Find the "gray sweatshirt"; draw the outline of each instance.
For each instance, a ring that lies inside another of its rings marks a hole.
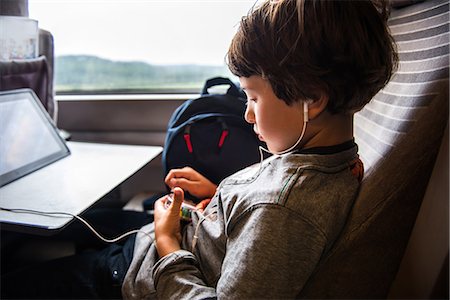
[[[140,233],[136,239],[133,259],[122,286],[122,293],[125,299],[199,299],[215,297],[223,299],[272,298],[295,298],[299,293],[323,255],[327,252],[344,225],[359,188],[359,182],[349,168],[357,156],[357,146],[349,150],[330,155],[288,154],[269,158],[264,161],[234,174],[221,182],[214,197],[203,213],[194,213],[192,222],[183,228],[181,250],[159,259],[153,240],[146,235]],[[153,223],[142,228],[153,236]]]

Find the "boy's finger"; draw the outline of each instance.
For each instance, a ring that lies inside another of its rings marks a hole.
[[[171,188],[179,187],[184,191],[192,192],[195,182],[193,182],[184,178],[176,178],[178,179],[173,178],[166,184]]]
[[[184,193],[182,189],[178,187],[177,187],[173,189],[173,196],[172,211],[174,211],[178,214],[181,208],[182,203],[184,199]]]
[[[183,167],[185,168],[178,169],[174,169],[170,170],[165,179],[165,180],[169,180],[171,178],[182,178],[191,179],[195,176],[195,172],[193,172],[193,169],[188,167]]]
[[[168,174],[165,179],[165,183],[170,186],[174,181],[179,180],[186,178],[187,177],[182,176],[182,174],[179,174],[178,171],[172,170]]]

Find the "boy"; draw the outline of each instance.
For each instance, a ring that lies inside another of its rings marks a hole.
[[[357,156],[357,147],[353,140],[353,114],[364,106],[389,80],[397,61],[393,42],[386,25],[386,7],[367,1],[331,1],[282,0],[265,2],[243,19],[228,51],[228,63],[231,71],[240,78],[241,85],[247,94],[248,102],[245,118],[274,155],[260,164],[243,170],[225,179],[217,188],[199,173],[189,168],[173,170],[166,176],[166,183],[173,188],[174,200],[169,205],[167,196],[162,198],[155,205],[155,228],[156,244],[138,237],[133,259],[122,289],[125,298],[142,298],[155,296],[162,299],[197,298],[293,298],[297,296],[322,257],[330,248],[343,226],[357,193],[362,173],[362,165]],[[192,223],[180,228],[179,212],[183,197],[183,189],[199,197],[213,198],[206,208],[192,214]]]
[[[259,298],[296,298],[323,255],[328,251],[342,228],[358,191],[362,170],[353,138],[353,114],[364,106],[388,81],[396,65],[396,51],[386,24],[386,3],[375,4],[369,1],[281,0],[264,2],[243,19],[228,52],[228,63],[231,71],[238,76],[248,98],[245,119],[252,124],[260,139],[267,143],[267,151],[275,154],[258,164],[245,169],[227,178],[217,187],[193,169],[185,168],[170,171],[165,181],[173,190],[173,200],[166,196],[155,202],[155,222],[142,228],[147,234],[140,233],[123,246],[114,245],[104,250],[99,258],[72,259],[68,267],[75,269],[82,263],[86,272],[69,281],[91,297],[120,297],[119,286],[125,299]],[[180,223],[180,211],[185,190],[198,197],[211,199],[208,205],[193,212],[191,223]],[[63,293],[62,272],[51,281],[35,278],[41,284],[53,285]],[[31,280],[19,275],[24,291]]]

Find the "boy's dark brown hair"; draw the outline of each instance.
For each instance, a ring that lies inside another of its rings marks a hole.
[[[240,26],[231,43],[227,56],[228,65],[232,73],[240,77],[261,76],[269,81],[277,97],[289,104],[299,100],[309,99],[316,100],[323,92],[330,97],[327,110],[333,113],[352,113],[361,109],[389,80],[397,65],[397,54],[394,42],[387,26],[388,4],[381,1],[377,2],[366,0],[267,0],[241,20]]]

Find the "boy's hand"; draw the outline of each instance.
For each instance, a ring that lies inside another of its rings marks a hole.
[[[155,204],[154,214],[155,234],[157,250],[160,257],[164,256],[181,249],[180,245],[181,241],[180,210],[182,202],[184,198],[184,191],[180,188],[173,188],[173,200],[167,208],[168,195],[157,200]]]
[[[179,187],[196,197],[202,199],[208,198],[212,198],[216,191],[217,186],[202,175],[193,169],[189,167],[185,167],[180,169],[174,169],[170,170],[165,179],[165,183],[172,189],[175,187]]]

